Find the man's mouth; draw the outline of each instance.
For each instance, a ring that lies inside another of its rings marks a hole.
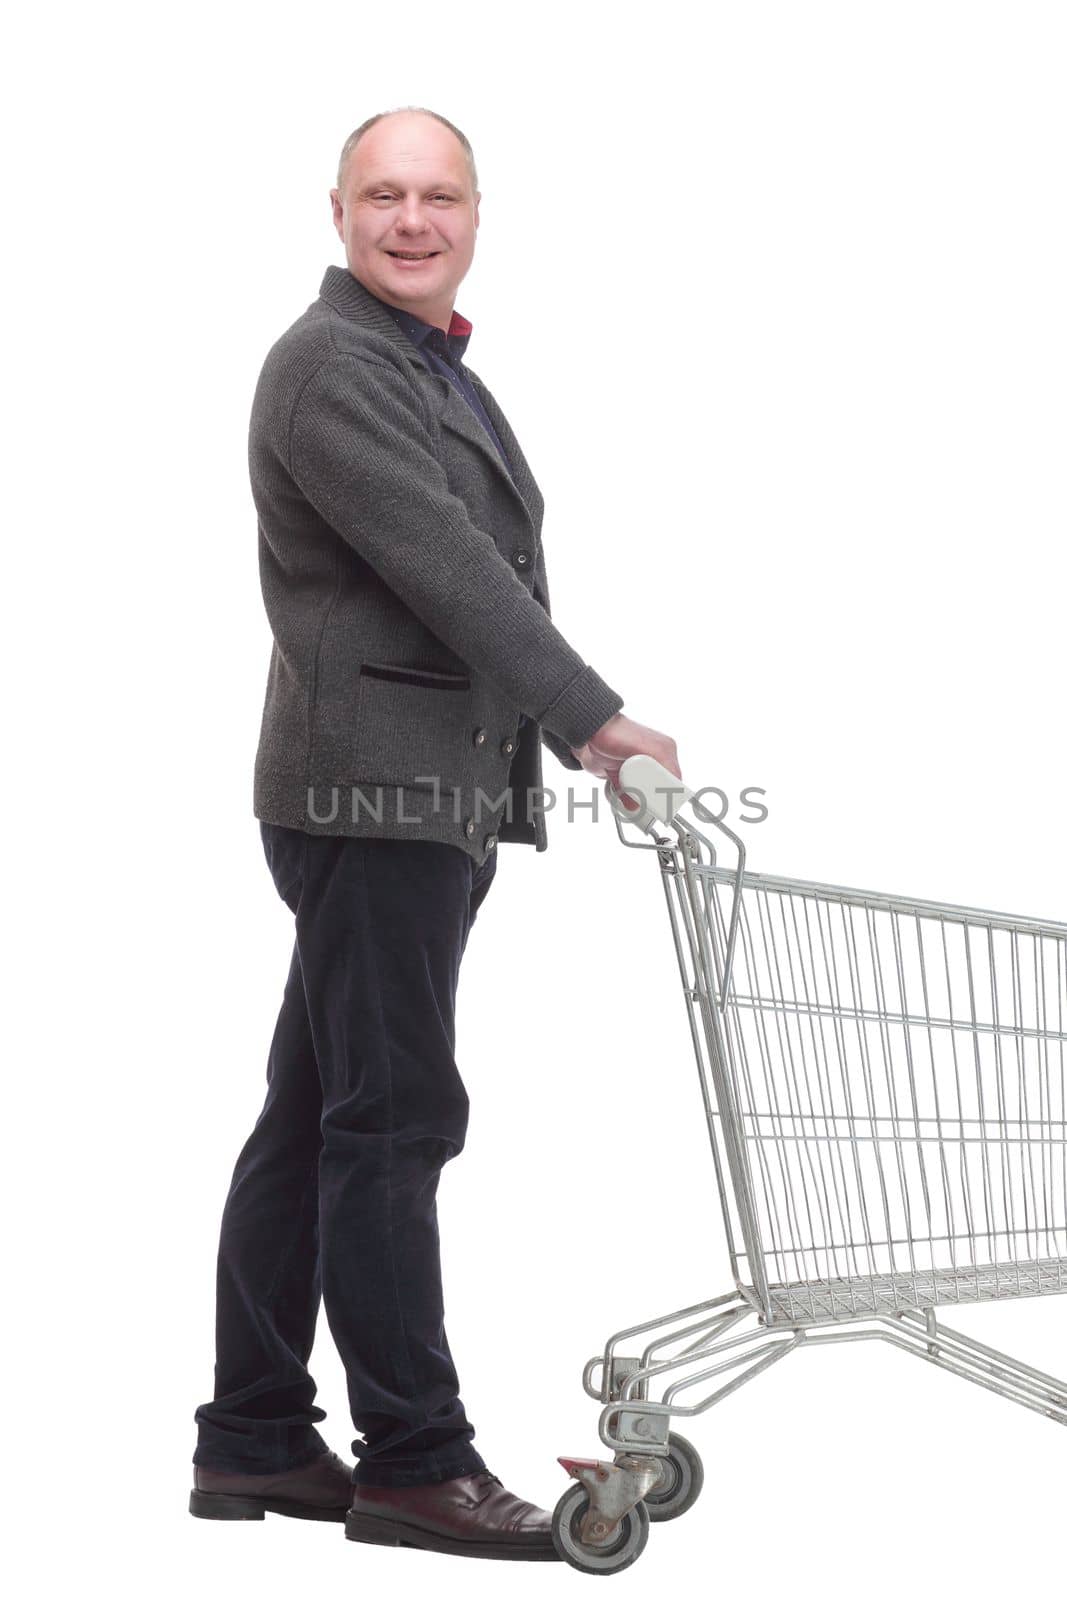
[[[390,250],[386,252],[395,259],[409,261],[419,261],[429,259],[441,253],[438,251],[414,252]]]

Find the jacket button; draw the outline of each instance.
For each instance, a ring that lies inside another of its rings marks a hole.
[[[514,557],[514,562],[517,567],[525,569],[529,566],[531,558],[529,552],[525,551],[517,551]]]
[[[473,738],[473,743],[475,747],[480,747],[485,743],[487,736],[486,730],[481,727],[474,729]]]
[[[513,738],[505,738],[502,742],[500,747],[501,751],[504,755],[509,756],[515,751],[516,743]]]
[[[475,824],[473,819],[468,818],[465,822],[464,827],[465,834],[469,838],[473,836],[475,829]]]
[[[490,834],[485,841],[485,849],[487,853],[496,848],[497,840],[495,835]]]

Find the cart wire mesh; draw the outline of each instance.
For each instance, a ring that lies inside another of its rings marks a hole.
[[[799,1325],[1067,1290],[1067,926],[781,878],[733,872],[706,858],[695,829],[659,854],[697,1056],[736,1280],[767,1323]]]

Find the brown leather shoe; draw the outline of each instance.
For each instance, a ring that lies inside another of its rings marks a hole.
[[[559,1560],[551,1535],[551,1514],[509,1493],[494,1474],[483,1472],[437,1483],[406,1487],[385,1487],[357,1483],[346,1520],[346,1538],[380,1545],[409,1547],[457,1555],[519,1560]]]
[[[190,1495],[189,1510],[194,1516],[218,1520],[264,1520],[265,1512],[306,1519],[339,1522],[344,1520],[352,1498],[352,1470],[332,1451],[326,1451],[304,1466],[281,1474],[261,1475],[225,1472],[198,1466],[194,1467],[194,1487]]]

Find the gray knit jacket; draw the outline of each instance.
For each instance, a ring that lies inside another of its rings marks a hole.
[[[254,393],[249,440],[250,482],[258,516],[260,577],[273,641],[254,777],[255,816],[307,832],[451,842],[480,862],[502,840],[547,847],[540,751],[542,739],[567,768],[580,770],[569,747],[583,744],[624,702],[570,646],[552,622],[541,534],[543,499],[508,422],[486,386],[467,369],[512,465],[513,478],[470,408],[443,376],[432,372],[380,302],[346,268],[328,268],[317,299],[270,349]]]

